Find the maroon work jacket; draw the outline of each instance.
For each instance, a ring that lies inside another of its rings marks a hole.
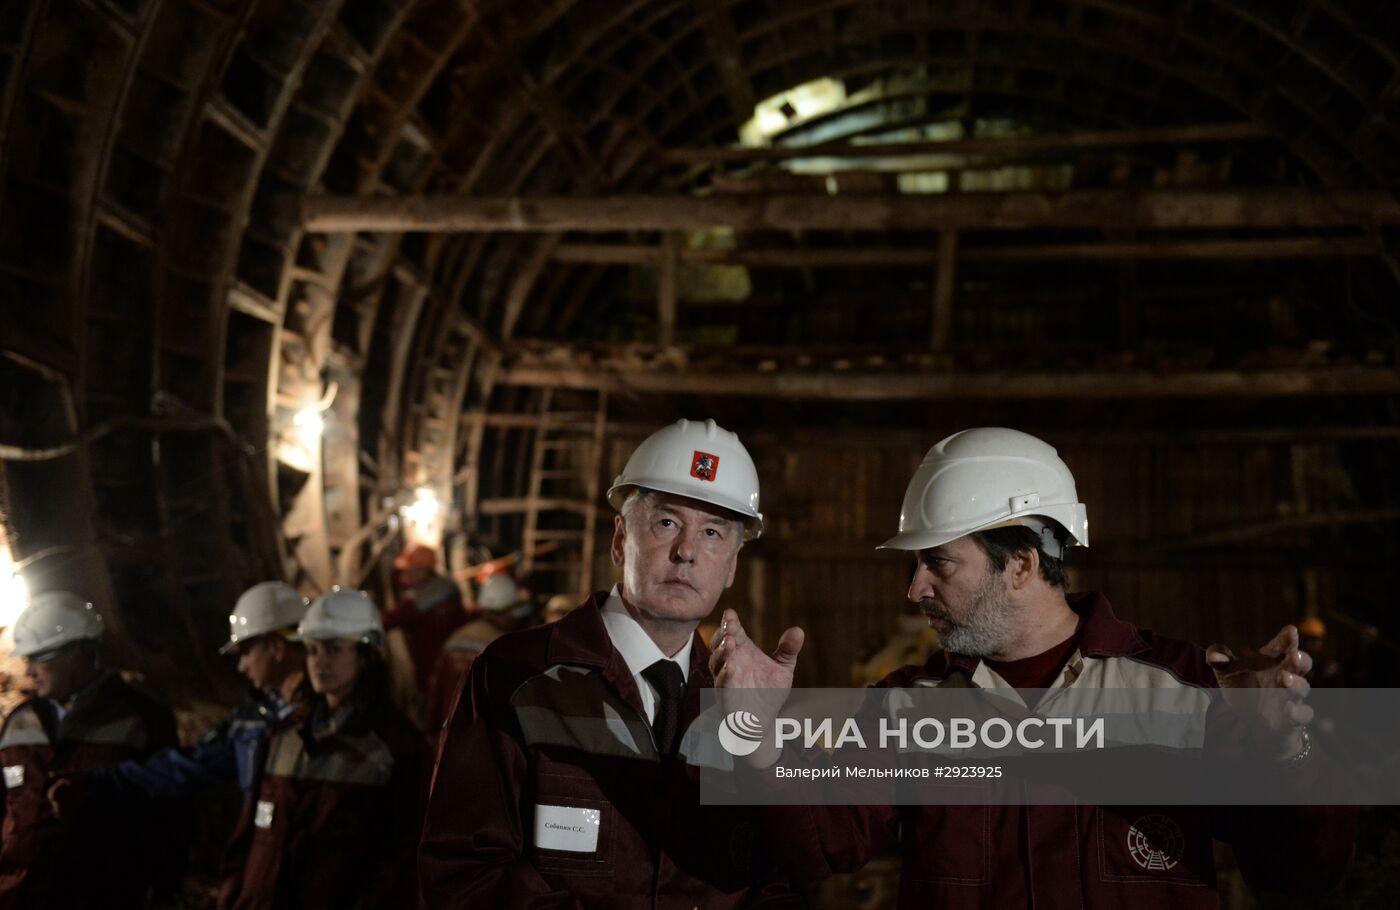
[[[609,639],[599,611],[608,595],[600,592],[558,622],[500,637],[474,662],[443,738],[433,782],[420,856],[423,892],[429,908],[521,908],[702,909],[803,906],[756,842],[757,815],[744,807],[700,806],[697,770],[682,758],[659,756],[632,673]],[[712,685],[706,645],[695,635],[681,719],[683,729],[699,715],[700,689]]]
[[[106,673],[73,699],[72,708],[60,719],[56,704],[33,697],[13,709],[0,733],[0,755],[5,785],[3,844],[0,848],[0,908],[141,908],[152,889],[172,893],[184,864],[180,807],[164,806],[140,814],[79,800],[65,807],[62,820],[54,815],[46,795],[53,776],[146,757],[157,750],[177,745],[174,719],[169,710],[126,685],[116,673]]]
[[[1291,806],[1287,807],[1010,805],[854,806],[779,807],[765,816],[766,827],[796,879],[809,880],[858,869],[876,855],[897,846],[902,856],[899,908],[1019,907],[1024,908],[1213,908],[1218,906],[1212,844],[1217,837],[1230,843],[1248,880],[1257,887],[1295,893],[1320,892],[1339,882],[1349,862],[1356,837],[1356,811],[1348,807]],[[1068,598],[1081,617],[1081,637],[1056,686],[1113,688],[1216,687],[1216,681],[1200,647],[1165,638],[1117,619],[1103,595],[1085,594]],[[876,686],[1007,686],[978,659],[939,651],[922,666],[906,666],[888,676]],[[1316,747],[1299,768],[1280,768],[1300,790],[1340,789],[1336,769]],[[1022,784],[990,781],[977,784],[992,788]]]
[[[444,644],[454,631],[469,619],[456,584],[444,576],[434,575],[427,581],[413,588],[413,597],[402,597],[382,616],[385,629],[402,629],[414,666],[415,680],[420,692],[426,691],[430,675]]]
[[[387,706],[374,716],[347,706],[328,719],[315,712],[290,716],[276,729],[263,748],[263,760],[225,857],[226,880],[219,901],[220,910],[333,910],[414,908],[418,899],[414,859],[426,790],[429,755],[421,732],[397,710]]]

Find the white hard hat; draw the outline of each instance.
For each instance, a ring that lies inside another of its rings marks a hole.
[[[350,639],[377,646],[383,643],[384,630],[378,609],[364,592],[337,586],[313,601],[301,622],[293,639],[299,641],[334,639]]]
[[[607,494],[608,502],[619,511],[630,489],[636,487],[668,493],[712,504],[736,513],[745,519],[745,540],[761,537],[764,522],[759,507],[759,482],[753,461],[737,435],[720,427],[711,419],[701,423],[683,419],[654,433],[639,445],[629,459],[622,474],[615,479]]]
[[[229,641],[219,650],[226,655],[236,649],[241,642],[282,629],[296,626],[307,612],[307,602],[292,586],[280,581],[268,581],[254,585],[240,596],[229,619],[230,625]]]
[[[1029,434],[1006,428],[976,428],[953,434],[930,449],[907,487],[901,511],[899,533],[879,547],[915,551],[935,547],[976,531],[1011,525],[1024,525],[1040,533],[1046,554],[1060,559],[1065,545],[1088,546],[1088,521],[1085,505],[1078,501],[1074,478],[1053,447]]]
[[[489,576],[481,582],[477,598],[477,604],[481,609],[492,612],[504,611],[515,605],[519,589],[514,579],[507,573],[497,573]]]
[[[101,639],[103,631],[103,622],[93,605],[77,595],[62,590],[38,594],[16,620],[14,630],[14,654],[21,657],[35,657],[77,641]]]

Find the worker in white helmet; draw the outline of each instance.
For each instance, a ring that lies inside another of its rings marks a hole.
[[[897,534],[881,546],[914,555],[913,577],[907,593],[944,645],[921,666],[904,666],[876,684],[885,687],[957,686],[1021,690],[1031,711],[1040,690],[1112,688],[1188,689],[1227,686],[1287,689],[1295,698],[1268,701],[1278,714],[1258,719],[1258,741],[1275,769],[1302,792],[1329,779],[1306,730],[1309,659],[1290,624],[1260,650],[1268,665],[1257,669],[1237,661],[1227,647],[1202,648],[1156,635],[1117,618],[1102,593],[1069,594],[1063,559],[1068,548],[1089,545],[1089,521],[1069,469],[1050,445],[1025,433],[1005,428],[978,428],[954,434],[931,448],[907,487]],[[857,869],[876,854],[901,844],[905,858],[899,907],[1162,906],[1215,907],[1212,838],[1228,837],[1247,876],[1260,887],[1293,891],[1324,889],[1341,878],[1355,840],[1354,812],[1313,806],[1245,810],[1178,805],[1143,808],[1024,805],[1012,797],[1006,805],[780,807],[767,816],[774,839],[793,867],[815,876]],[[712,666],[721,686],[782,690],[790,686],[799,652],[787,647],[769,658],[748,637],[734,611],[726,611]]]
[[[118,674],[103,667],[98,657],[104,624],[94,606],[73,593],[57,591],[37,595],[14,623],[14,653],[26,660],[26,675],[34,694],[11,711],[0,734],[0,758],[5,786],[3,835],[0,839],[0,907],[94,907],[143,908],[152,894],[164,898],[174,893],[183,864],[183,845],[176,842],[178,812],[121,813],[94,802],[77,802],[60,819],[46,796],[52,777],[128,759],[142,759],[177,742],[172,712],[127,685]]]
[[[553,906],[576,908],[719,908],[792,906],[797,901],[754,837],[754,814],[745,808],[700,807],[697,775],[685,732],[699,712],[699,689],[710,685],[708,650],[696,630],[734,580],[741,546],[762,532],[758,478],[752,459],[736,435],[711,422],[680,421],[653,434],[638,447],[606,494],[616,511],[611,555],[622,581],[610,591],[597,592],[558,622],[500,636],[473,663],[440,749],[420,856],[424,895],[429,908]]]
[[[414,859],[426,793],[429,756],[420,731],[390,702],[387,666],[383,654],[384,631],[378,609],[364,592],[337,587],[312,602],[295,635],[307,648],[307,683],[297,711],[272,731],[226,857],[227,876],[218,905],[225,910],[268,910],[285,907],[356,907],[368,910],[414,907],[418,893]]]
[[[51,787],[50,797],[60,804],[78,795],[67,787],[85,791],[82,797],[130,804],[152,799],[185,799],[212,788],[237,783],[246,798],[254,774],[256,756],[269,729],[292,711],[295,693],[305,677],[305,649],[291,638],[307,609],[307,601],[290,586],[277,580],[253,585],[239,597],[231,614],[229,639],[220,649],[221,654],[237,656],[237,668],[250,685],[249,697],[222,722],[190,747],[161,750],[143,761],[124,761],[107,767],[90,769],[75,778],[62,778]]]

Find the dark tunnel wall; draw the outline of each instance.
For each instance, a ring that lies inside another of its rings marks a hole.
[[[897,613],[903,569],[862,550],[885,530],[911,460],[949,429],[994,421],[1045,431],[1080,473],[1106,546],[1086,552],[1081,576],[1134,604],[1132,618],[1190,636],[1245,635],[1306,608],[1387,624],[1398,500],[1388,470],[1395,453],[1395,238],[1382,224],[1307,235],[1363,252],[1217,262],[1007,264],[962,254],[951,350],[928,351],[929,268],[749,268],[750,296],[731,304],[682,301],[674,346],[661,345],[646,269],[568,257],[577,243],[662,244],[658,233],[306,233],[286,199],[305,193],[505,195],[764,192],[813,186],[774,168],[677,163],[666,151],[731,144],[758,101],[826,76],[843,80],[847,102],[774,133],[775,144],[885,135],[958,123],[965,138],[1004,128],[1016,135],[1246,124],[1247,139],[1157,142],[1125,154],[1083,152],[1029,162],[1022,189],[1357,188],[1390,195],[1397,177],[1400,38],[1386,4],[1367,2],[822,2],[388,2],[384,0],[3,0],[0,4],[0,413],[5,529],[33,587],[80,586],[114,619],[124,660],[208,692],[228,681],[207,656],[236,592],[257,578],[286,577],[311,594],[337,581],[383,589],[398,508],[426,487],[448,504],[448,536],[506,551],[519,545],[529,521],[510,505],[531,492],[541,412],[598,413],[598,394],[512,384],[512,368],[551,357],[585,371],[643,368],[664,373],[915,369],[952,377],[1000,375],[996,396],[853,402],[614,389],[606,400],[607,448],[593,479],[604,484],[639,427],[705,414],[754,437],[780,533],[750,553],[764,577],[735,586],[769,633],[800,617],[842,644],[820,661],[829,680]],[[1271,368],[1349,370],[1362,378],[1335,395],[1272,391],[1190,397],[1026,396],[1017,377],[1141,368],[1158,375]],[[932,234],[839,230],[735,233],[732,244],[756,252],[937,246]],[[1153,232],[1047,229],[1023,239],[1046,244],[1159,242]],[[327,433],[308,442],[298,434],[297,415],[324,405]],[[895,177],[852,175],[859,192],[898,192]],[[868,477],[836,498],[812,477]],[[536,586],[569,588],[579,573],[564,566]],[[1272,240],[1258,231],[1186,236],[1191,239]],[[1003,233],[967,238],[968,249],[1009,244]]]

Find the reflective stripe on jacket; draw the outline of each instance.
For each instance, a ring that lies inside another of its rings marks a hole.
[[[267,741],[261,768],[229,846],[225,864],[227,876],[219,904],[223,910],[272,910],[276,908],[386,908],[411,908],[416,905],[417,887],[414,858],[426,792],[429,755],[421,732],[397,710],[387,706],[374,717],[348,706],[331,717],[293,715],[276,728]]]
[[[128,686],[114,673],[107,673],[74,698],[72,707],[60,720],[57,708],[50,700],[29,699],[14,709],[0,733],[0,756],[6,787],[3,845],[0,849],[0,908],[142,907],[151,888],[166,892],[174,888],[183,865],[184,830],[179,812],[131,812],[80,797],[65,809],[63,819],[55,817],[47,799],[47,789],[53,774],[78,772],[128,759],[139,759],[176,742],[174,718],[168,710]]]
[[[897,846],[902,856],[899,908],[1033,907],[1038,908],[1213,908],[1218,906],[1212,840],[1229,841],[1248,880],[1257,887],[1296,893],[1324,891],[1339,881],[1348,865],[1356,835],[1356,812],[1352,807],[1292,806],[1261,807],[1028,805],[981,805],[776,807],[765,817],[766,827],[796,876],[809,880],[858,869],[877,854]],[[1082,618],[1079,643],[1054,686],[1109,688],[1213,688],[1217,683],[1200,647],[1165,638],[1118,620],[1102,594],[1070,595],[1070,604]],[[938,651],[923,666],[905,666],[876,684],[881,687],[942,686],[1008,687],[1004,681],[979,659]],[[1286,769],[1298,788],[1310,791],[1342,786],[1325,755],[1317,751],[1298,769]],[[1003,781],[976,783],[976,787],[1022,786]]]
[[[699,805],[698,770],[680,758],[659,757],[633,676],[609,639],[599,611],[607,596],[602,592],[556,623],[501,636],[474,662],[440,747],[420,856],[424,896],[430,908],[607,908],[617,910],[802,906],[756,839],[757,816],[747,808]],[[682,729],[698,715],[701,688],[711,685],[707,647],[696,635],[681,715]]]

